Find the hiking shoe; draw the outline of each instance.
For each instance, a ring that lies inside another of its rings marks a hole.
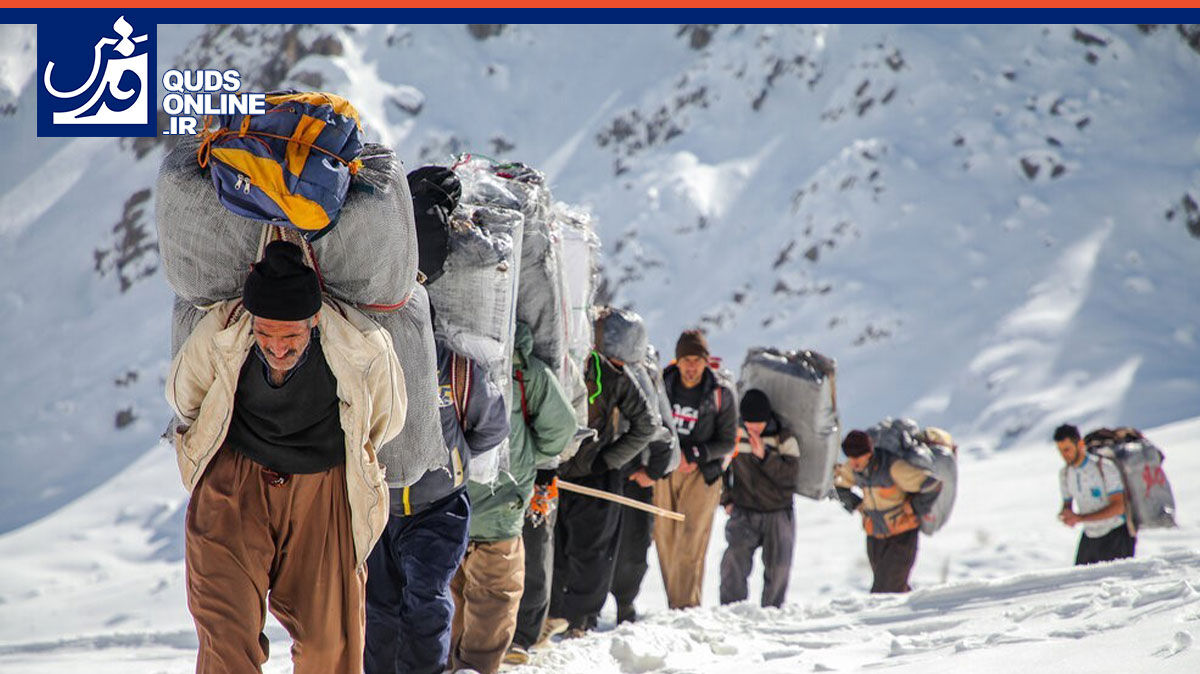
[[[519,665],[528,663],[530,659],[530,654],[526,649],[518,645],[514,644],[509,647],[504,656],[503,662],[507,664]]]
[[[549,644],[552,637],[564,633],[569,627],[569,621],[562,618],[548,617],[545,621],[537,643],[534,646],[534,650],[543,647]]]
[[[619,605],[617,608],[617,623],[619,624],[627,622],[636,622],[638,619],[637,611],[633,605]]]

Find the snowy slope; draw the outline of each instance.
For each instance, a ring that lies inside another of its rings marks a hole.
[[[614,609],[609,601],[598,633],[539,654],[525,672],[732,672],[751,666],[755,672],[850,671],[879,666],[901,667],[901,671],[1008,671],[1024,663],[1040,671],[1061,665],[1061,671],[1195,671],[1200,652],[1191,645],[1200,632],[1200,418],[1148,432],[1167,453],[1166,469],[1175,483],[1180,529],[1142,532],[1136,560],[1083,569],[1070,568],[1077,534],[1057,522],[1057,470],[1061,461],[1049,443],[1019,447],[994,458],[963,457],[960,502],[946,530],[923,541],[913,581],[916,591],[904,598],[866,595],[869,578],[859,523],[835,505],[804,500],[797,504],[797,548],[788,603],[782,610],[758,608],[757,602],[718,608],[716,566],[725,543],[718,525],[709,549],[704,607],[684,612],[666,612],[664,594],[654,561],[638,602],[645,620],[613,629]],[[41,521],[0,538],[0,671],[34,674],[77,670],[84,662],[89,672],[189,672],[194,666],[196,640],[186,608],[181,543],[184,500],[171,450],[159,445],[96,491]],[[275,654],[265,672],[289,672],[287,635],[271,618],[267,631]],[[762,588],[757,575],[751,586],[751,598]]]
[[[681,327],[706,326],[715,349],[736,367],[748,346],[762,344],[818,349],[839,359],[842,419],[849,428],[902,412],[951,428],[969,450],[985,453],[1037,437],[1059,422],[1157,424],[1193,415],[1199,392],[1200,191],[1199,42],[1194,28],[1114,26],[160,26],[160,66],[240,67],[252,88],[320,87],[346,94],[361,107],[373,138],[395,144],[409,164],[444,160],[462,150],[529,161],[548,170],[557,198],[587,205],[598,215],[608,293],[644,313],[659,349],[668,355]],[[37,139],[34,133],[33,28],[5,25],[0,48],[0,148],[21,160],[0,165],[0,341],[17,357],[0,374],[0,450],[10,469],[0,475],[0,532],[33,521],[98,485],[135,459],[166,423],[159,387],[166,363],[169,293],[158,268],[151,189],[162,150],[160,141]]]

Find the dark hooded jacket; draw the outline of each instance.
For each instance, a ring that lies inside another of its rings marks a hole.
[[[573,458],[559,467],[559,475],[566,479],[579,478],[622,468],[636,457],[651,441],[656,431],[647,399],[631,374],[613,364],[608,358],[594,352],[588,358],[585,369],[585,378],[588,394],[588,426],[598,434],[595,438],[584,442]]]

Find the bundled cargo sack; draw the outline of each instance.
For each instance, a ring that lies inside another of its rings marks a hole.
[[[604,307],[599,309],[595,324],[595,349],[606,357],[629,364],[641,362],[645,357],[649,344],[646,330],[642,317],[634,312],[613,307]]]
[[[519,290],[517,301],[517,319],[529,326],[533,336],[533,354],[551,367],[561,381],[567,367],[567,309],[557,226],[551,214],[550,193],[542,173],[522,163],[497,163],[463,154],[455,164],[455,170],[463,185],[463,202],[519,210],[524,216],[520,261]]]
[[[594,298],[598,280],[597,260],[601,242],[592,230],[590,215],[582,210],[558,201],[553,208],[553,216],[559,225],[564,288],[564,300],[567,311],[567,331],[568,371],[562,385],[573,401],[579,401],[576,406],[577,420],[581,426],[587,426],[586,385],[583,379],[583,363],[594,347]]]
[[[336,224],[313,242],[303,231],[282,223],[279,228],[314,254],[325,289],[333,295],[352,304],[380,310],[402,306],[416,282],[418,252],[411,197],[407,182],[393,151],[380,145],[367,144],[359,155],[362,166],[353,176]],[[242,217],[222,206],[208,171],[197,162],[198,138],[182,141],[162,159],[156,190],[156,218],[160,255],[168,282],[182,300],[200,307],[239,296],[248,273],[271,228],[266,222]]]
[[[1177,526],[1175,519],[1175,503],[1172,490],[1162,465],[1165,455],[1135,428],[1123,427],[1115,429],[1101,428],[1087,434],[1084,439],[1087,450],[1091,453],[1111,459],[1119,467],[1126,494],[1127,520],[1132,534],[1143,528],[1172,528]]]
[[[905,418],[895,419],[888,417],[866,430],[876,450],[892,453],[917,468],[930,471],[943,484],[940,491],[914,496],[911,501],[914,511],[919,518],[921,531],[931,536],[944,525],[950,514],[956,497],[957,470],[956,455],[953,448],[940,444],[928,444],[922,441],[923,432],[914,420]]]
[[[837,412],[835,379],[836,365],[834,360],[811,351],[783,351],[772,348],[751,348],[741,368],[738,390],[759,389],[767,395],[775,412],[784,426],[796,437],[800,448],[796,493],[815,500],[823,499],[832,489],[833,466],[837,463],[840,448],[840,426]]]
[[[155,212],[160,256],[167,281],[183,303],[202,306],[240,296],[245,279],[257,257],[264,232],[264,223],[237,216],[219,204],[211,179],[196,160],[197,138],[181,140],[162,160],[155,190]]]
[[[211,175],[219,201],[231,211],[246,218],[294,227],[309,234],[319,232],[336,222],[349,188],[351,175],[361,167],[362,129],[357,110],[344,98],[329,93],[288,91],[269,94],[265,97],[265,112],[261,114],[236,113],[206,117],[198,159],[201,166],[211,165]]]
[[[512,355],[516,318],[516,301],[519,279],[519,263],[523,217],[519,211],[461,203],[451,218],[450,248],[443,276],[427,288],[435,313],[435,327],[451,348],[471,358],[485,368],[490,379],[504,395],[510,413]],[[472,458],[470,480],[487,484],[508,467],[508,446],[504,442],[496,451]]]
[[[921,516],[921,531],[930,536],[944,526],[949,518],[956,500],[957,484],[957,447],[948,431],[935,427],[924,427],[915,438],[930,449],[933,465],[933,472],[941,481],[942,487],[939,493],[930,502]]]
[[[207,309],[203,307],[198,307],[175,295],[173,307],[171,331],[171,355],[172,361],[186,340],[191,334],[195,327],[204,316]]]
[[[598,281],[597,260],[600,248],[600,240],[593,231],[591,215],[582,210],[558,201],[554,206],[553,215],[559,227],[562,253],[562,264],[568,314],[568,349],[573,360],[577,362],[586,357],[594,345],[592,308]]]
[[[426,472],[446,465],[448,451],[441,428],[437,363],[429,301],[425,288],[417,285],[408,302],[398,310],[383,312],[364,312],[391,335],[395,351],[403,370],[408,402],[404,426],[399,435],[378,449],[379,460],[386,469],[386,479],[390,487],[412,486]]]

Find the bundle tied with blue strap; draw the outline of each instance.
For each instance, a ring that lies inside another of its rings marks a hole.
[[[264,114],[229,114],[206,118],[197,160],[202,167],[208,167],[221,204],[237,215],[301,230],[310,240],[337,222],[354,174],[362,167],[362,127],[357,110],[346,98],[322,92],[281,92],[267,95]]]

